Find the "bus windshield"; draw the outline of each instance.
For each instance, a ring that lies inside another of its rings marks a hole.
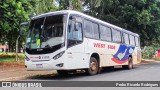
[[[28,33],[26,41],[26,48],[33,49],[46,48],[50,48],[56,45],[64,43],[64,35],[63,35],[65,27],[65,24],[66,20],[65,22],[66,15],[52,15],[54,16],[49,16],[36,19],[33,19],[31,22]]]

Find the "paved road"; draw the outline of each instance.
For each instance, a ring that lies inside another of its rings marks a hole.
[[[147,64],[139,65],[135,66],[135,68],[131,70],[126,70],[119,68],[111,70],[102,71],[102,73],[97,75],[91,76],[87,76],[86,74],[80,73],[67,76],[51,75],[44,75],[36,77],[32,77],[31,79],[23,80],[21,81],[41,81],[45,80],[50,81],[160,81],[160,63],[156,63],[154,64]],[[32,90],[66,90],[107,90],[105,89],[112,90],[159,90],[160,88],[144,87],[137,88],[127,87],[120,87],[122,88],[116,87],[82,87],[51,87],[49,88],[31,88],[29,89]],[[3,88],[3,90],[28,90],[29,88]],[[0,89],[1,90],[1,87]]]
[[[129,70],[125,70],[120,68],[112,69],[108,69],[101,71],[103,72],[97,75],[91,76],[87,76],[86,74],[82,73],[72,74],[67,76],[51,75],[44,75],[36,77],[32,77],[31,79],[27,79],[27,81],[29,80],[34,81],[43,80],[56,81],[54,80],[63,81],[160,81],[160,63],[157,63],[153,64],[149,64],[137,65],[133,68],[135,69]]]

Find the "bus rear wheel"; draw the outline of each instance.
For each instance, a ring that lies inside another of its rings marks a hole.
[[[97,59],[93,57],[91,57],[90,60],[89,68],[86,70],[86,73],[90,75],[94,75],[98,73],[99,66],[98,65]]]
[[[129,57],[128,60],[128,65],[124,65],[123,68],[126,69],[133,69],[133,61],[131,57]]]

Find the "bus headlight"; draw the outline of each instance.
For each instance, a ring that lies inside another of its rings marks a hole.
[[[65,52],[66,51],[63,51],[59,53],[52,58],[55,60],[61,57]]]
[[[28,62],[30,60],[25,54],[25,58]]]

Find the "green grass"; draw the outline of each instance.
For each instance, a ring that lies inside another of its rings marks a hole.
[[[3,62],[15,62],[15,60],[16,62],[15,57],[0,57],[0,63]],[[22,63],[23,61],[24,63],[23,59],[25,58],[25,55],[22,53],[18,53],[18,56]],[[0,52],[0,55],[3,55],[1,54],[6,55],[15,55],[17,53],[12,52],[8,52],[7,54],[4,52]]]
[[[152,58],[153,60],[160,61],[160,58]]]
[[[15,58],[0,58],[0,62],[15,62]]]
[[[8,55],[12,55],[16,53],[13,52],[7,52]],[[0,52],[0,54],[6,54],[6,52]]]
[[[23,54],[18,54],[18,57],[21,58],[25,58],[25,55]]]

